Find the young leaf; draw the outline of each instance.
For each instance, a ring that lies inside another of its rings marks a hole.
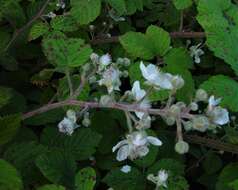
[[[152,59],[154,55],[153,52],[153,48],[146,36],[144,34],[137,32],[128,32],[119,38],[120,42],[126,51],[132,56],[137,58],[137,57],[149,60],[150,59]]]
[[[222,75],[218,75],[210,77],[208,81],[206,81],[200,85],[200,89],[201,88],[207,91],[210,95],[214,95],[219,98],[219,97],[222,98],[221,103],[221,105],[228,108],[232,111],[237,112],[238,110],[238,83],[232,79],[226,76]]]
[[[75,178],[76,190],[93,190],[94,186],[96,182],[96,173],[94,169],[90,167],[89,167],[81,169],[76,175]]]
[[[21,179],[19,174],[15,168],[9,163],[2,159],[0,159],[0,189],[5,190],[22,190],[23,188],[22,180]]]
[[[95,20],[100,13],[101,9],[101,0],[89,0],[91,1],[85,0],[72,0],[71,3],[72,8],[71,9],[71,14],[75,19],[78,22],[82,25],[87,24]]]
[[[30,41],[34,40],[40,37],[49,32],[49,27],[47,23],[40,21],[38,22],[36,22],[32,27],[30,31],[30,33],[28,39]]]
[[[43,40],[43,47],[45,54],[51,63],[59,67],[59,68],[74,67],[78,67],[85,63],[89,58],[92,52],[92,50],[89,46],[84,44],[84,40],[77,38],[66,38],[65,36],[59,35],[61,33],[57,33],[48,37]]]
[[[68,152],[66,151],[62,151],[56,150],[45,154],[40,155],[36,160],[36,164],[37,166],[45,177],[50,181],[57,184],[61,184],[69,188],[73,188],[74,186],[74,177],[76,169],[76,163],[72,155]]]
[[[51,23],[51,27],[55,30],[61,31],[64,32],[72,32],[77,30],[78,28],[78,26],[76,22],[72,16],[66,16],[60,15],[52,19],[50,25]]]
[[[162,56],[169,50],[170,46],[170,38],[169,33],[162,29],[162,28],[152,25],[148,27],[146,31],[146,36],[148,39],[150,44],[152,45],[153,49],[152,48],[154,56]]]

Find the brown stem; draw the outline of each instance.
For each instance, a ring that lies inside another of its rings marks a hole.
[[[50,1],[51,0],[46,0],[46,1],[41,8],[37,14],[30,20],[21,28],[16,30],[14,33],[12,38],[7,45],[4,50],[5,51],[7,51],[12,44],[17,38],[24,30],[32,25],[34,21],[38,19],[40,17],[41,17],[47,6]]]
[[[184,32],[178,31],[180,32],[171,32],[170,34],[171,38],[202,38],[206,37],[205,32]],[[93,45],[103,44],[110,43],[118,43],[119,41],[119,37],[121,36],[111,36],[113,37],[105,38],[98,38],[98,39],[96,38],[90,41],[92,42],[89,42]]]

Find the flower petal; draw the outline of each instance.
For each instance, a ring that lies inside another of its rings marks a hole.
[[[157,146],[161,146],[162,144],[162,142],[157,138],[152,136],[148,136],[147,139],[149,143],[154,145]]]
[[[116,150],[122,146],[123,146],[127,144],[128,144],[127,140],[123,140],[119,142],[114,146],[113,145],[112,152],[115,152]]]
[[[129,155],[129,145],[125,145],[123,146],[118,150],[116,159],[119,161],[121,161],[126,160]]]

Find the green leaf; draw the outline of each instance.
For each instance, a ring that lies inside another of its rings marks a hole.
[[[224,168],[220,174],[216,185],[216,190],[232,190],[232,188],[228,185],[233,181],[238,179],[238,172],[237,174],[238,168],[238,163],[231,163],[224,167]]]
[[[168,33],[164,30],[163,29],[152,25],[147,28],[146,34],[143,34],[139,32],[128,32],[119,38],[120,42],[125,50],[134,57],[138,58],[136,57],[142,58],[147,60],[151,59],[155,56],[159,56],[157,55],[163,56],[168,50],[170,46],[170,38]]]
[[[204,0],[200,0],[198,6],[198,13],[197,19],[205,31],[207,36],[207,44],[210,50],[212,50],[216,56],[222,59],[231,66],[231,67],[238,75],[238,56],[237,58],[238,50],[238,45],[236,42],[238,41],[238,37],[237,33],[238,29],[238,19],[237,21],[238,13],[238,7],[234,4],[232,4],[230,0],[216,0],[210,1]]]
[[[74,182],[75,182],[74,178],[76,169],[76,163],[73,157],[69,152],[65,151],[62,151],[56,150],[40,155],[36,160],[36,164],[37,166],[45,177],[50,181],[56,184],[61,184],[71,189],[72,188],[74,187]]]
[[[222,75],[217,75],[209,78],[209,80],[201,84],[200,87],[201,88],[205,90],[211,95],[213,95],[218,98],[218,97],[222,98],[221,103],[221,105],[228,108],[232,111],[237,112],[238,110],[238,83],[232,79],[226,76]]]
[[[145,181],[144,177],[140,172],[139,170],[135,168],[131,168],[131,171],[127,173],[122,172],[119,167],[115,169],[111,170],[105,177],[103,180],[107,185],[111,187],[115,190],[144,190],[145,188]]]
[[[126,4],[125,0],[107,0],[107,1],[110,5],[110,6],[116,10],[119,15],[121,15],[125,13],[126,11]]]
[[[234,180],[233,182],[229,183],[229,186],[234,190],[238,190],[238,179]]]
[[[23,188],[22,180],[21,179],[19,174],[15,168],[10,164],[4,160],[2,159],[0,159],[0,189],[5,190],[22,190]]]
[[[125,50],[132,56],[137,58],[137,57],[148,60],[153,58],[154,54],[152,47],[149,41],[145,35],[141,33],[137,32],[128,32],[119,38],[120,42]]]
[[[93,21],[99,16],[101,9],[101,0],[92,0],[88,1],[82,0],[72,0],[71,3],[72,8],[71,9],[71,14],[75,19],[78,22],[82,25],[87,24]]]
[[[89,167],[81,169],[76,175],[75,178],[76,190],[93,190],[94,187],[96,183],[96,173],[94,169],[90,167]]]
[[[0,42],[1,40],[0,47],[0,52],[4,50],[4,49],[7,45],[11,38],[11,36],[8,32],[3,30],[4,29],[1,29],[0,34]]]
[[[181,67],[185,69],[189,69],[193,68],[193,63],[192,59],[187,50],[188,49],[182,48],[172,48],[164,57],[164,62],[169,66],[174,66]]]
[[[37,188],[37,190],[64,190],[66,189],[62,186],[56,185],[51,184],[53,185],[45,185],[41,187]]]
[[[193,2],[191,1],[193,0],[173,0],[173,2],[176,8],[179,10],[185,9],[191,6]]]
[[[30,41],[34,40],[40,37],[49,32],[49,27],[47,23],[40,21],[38,22],[36,22],[31,28],[28,39]]]
[[[78,67],[85,63],[89,58],[92,52],[92,50],[89,46],[84,44],[84,40],[77,38],[66,38],[58,33],[56,34],[51,35],[43,40],[43,48],[44,52],[51,64],[58,66],[59,68],[72,67]]]
[[[203,168],[207,174],[213,174],[220,170],[222,167],[222,162],[221,158],[212,152],[209,152],[206,157],[202,164],[203,166]],[[212,164],[212,168],[211,166]]]
[[[55,30],[56,30],[64,32],[72,32],[77,30],[78,28],[77,24],[73,17],[72,16],[68,16],[60,15],[52,19],[50,23],[52,28]]]
[[[90,128],[103,136],[98,146],[98,151],[102,154],[112,153],[112,146],[116,144],[119,140],[119,136],[121,135],[121,132],[118,124],[116,120],[109,116],[109,113],[105,111],[96,111],[92,116]]]
[[[68,86],[68,82],[66,77],[63,78],[59,80],[58,93],[58,100],[60,101],[68,99],[70,95],[69,87]],[[90,89],[88,84],[86,84],[82,90],[80,94],[77,98],[79,100],[87,100],[88,98]],[[74,91],[79,87],[81,80],[81,79],[80,75],[74,75],[70,77],[73,85],[73,89]]]
[[[185,166],[181,163],[178,161],[174,159],[169,159],[170,158],[166,159],[162,159],[157,162],[150,167],[147,172],[147,174],[153,174],[157,175],[158,171],[162,169],[167,170],[172,174],[175,176],[184,175],[184,168]]]
[[[97,133],[89,128],[83,128],[83,127],[78,129],[74,132],[72,136],[67,136],[63,134],[60,133],[57,128],[45,128],[42,134],[41,141],[41,143],[49,147],[50,148],[59,148],[66,151],[70,152],[74,156],[76,160],[84,160],[88,159],[91,155],[95,153],[97,147],[101,139],[101,135]]]
[[[37,179],[41,178],[40,177],[39,172],[34,163],[35,160],[37,156],[45,152],[46,148],[39,144],[35,142],[23,142],[25,143],[20,143],[14,144],[8,148],[4,154],[4,159],[5,159],[11,163],[18,169],[21,174],[23,178],[24,183],[27,184],[36,183]]]
[[[152,25],[148,27],[146,31],[146,37],[147,37],[149,41],[152,46],[153,54],[156,55],[162,56],[169,50],[170,46],[170,37],[168,32],[167,32],[163,29],[159,27]]]
[[[15,136],[20,126],[21,120],[21,115],[19,114],[13,114],[15,115],[3,116],[5,117],[0,117],[0,145],[6,144],[8,142]]]
[[[11,90],[8,88],[7,88],[0,86],[0,108],[4,106],[8,103],[12,96]]]

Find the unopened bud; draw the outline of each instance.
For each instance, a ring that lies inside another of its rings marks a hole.
[[[95,53],[93,53],[90,55],[90,59],[94,62],[98,62],[99,60],[99,55]]]
[[[77,118],[76,117],[76,112],[74,110],[70,109],[68,111],[67,109],[66,115],[68,119],[72,120],[72,122],[76,122]]]
[[[191,110],[193,111],[197,111],[198,109],[198,104],[195,102],[191,102],[190,107]]]
[[[187,132],[188,131],[192,130],[193,126],[193,123],[191,121],[187,121],[183,123],[184,128]]]
[[[175,117],[180,114],[180,107],[176,105],[172,105],[169,109],[170,112],[172,116],[176,116]]]
[[[167,118],[166,116],[165,121],[168,126],[171,126],[175,124],[176,119],[174,117],[170,116],[168,117]]]
[[[95,26],[93,25],[89,25],[89,28],[92,32],[95,28]]]
[[[207,101],[208,97],[208,95],[206,91],[202,89],[198,89],[196,92],[195,98],[199,101]]]
[[[122,77],[126,77],[124,78],[128,77],[129,73],[128,75],[128,71],[123,71],[122,73]]]
[[[197,116],[199,117],[194,117],[192,121],[193,125],[193,129],[197,130],[201,132],[205,132],[208,128],[210,124],[210,123],[207,117],[203,116]]]
[[[175,151],[180,154],[184,154],[188,152],[189,150],[189,144],[186,142],[182,140],[181,140],[177,142],[175,146]]]
[[[91,123],[90,119],[87,117],[85,117],[82,122],[82,124],[86,127],[88,127]]]

